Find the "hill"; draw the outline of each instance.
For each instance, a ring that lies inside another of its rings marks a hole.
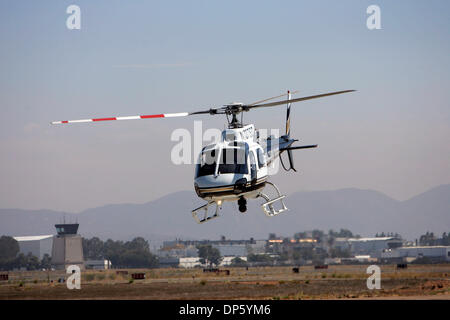
[[[70,213],[46,210],[0,209],[0,235],[27,235],[54,234],[54,223],[60,223],[64,218],[69,222],[79,221],[80,225],[79,232],[86,237],[98,236],[103,239],[107,238],[128,240],[136,236],[142,236],[152,241],[160,241],[177,237],[185,239],[217,239],[222,235],[232,239],[251,238],[266,238],[270,232],[285,236],[290,236],[299,231],[318,229],[324,230],[345,228],[364,236],[372,236],[378,232],[397,232],[407,239],[413,240],[427,231],[432,231],[438,235],[450,231],[450,185],[442,185],[405,201],[397,201],[377,191],[356,189],[344,189],[328,191],[296,192],[285,199],[289,211],[272,218],[266,217],[259,207],[260,200],[250,202],[246,215],[238,212],[236,203],[225,203],[220,213],[222,217],[201,225],[196,224],[191,215],[190,210],[202,204],[193,191],[183,191],[169,194],[156,200],[142,204],[117,204],[88,209],[80,213]]]

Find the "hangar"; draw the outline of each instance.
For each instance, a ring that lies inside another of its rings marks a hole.
[[[19,243],[20,253],[26,254],[30,253],[35,256],[42,260],[45,254],[51,256],[52,252],[53,239],[53,235],[41,235],[37,236],[22,236],[12,237]]]

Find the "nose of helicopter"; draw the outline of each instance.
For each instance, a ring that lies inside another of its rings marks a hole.
[[[209,193],[214,192],[220,192],[233,191],[235,184],[238,180],[243,178],[243,174],[221,174],[217,176],[209,175],[196,178],[194,183],[195,191],[199,197],[203,197],[205,192]]]
[[[214,187],[225,186],[234,184],[236,180],[240,179],[244,175],[230,174],[220,174],[216,176],[214,175],[209,175],[198,177],[195,179],[195,183],[201,188]]]

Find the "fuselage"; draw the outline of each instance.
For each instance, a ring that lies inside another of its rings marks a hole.
[[[254,126],[251,124],[239,128],[225,129],[222,134],[220,143],[204,146],[198,160],[196,167],[194,187],[198,196],[208,201],[233,201],[242,198],[255,198],[260,190],[264,188],[268,173],[267,166],[267,158],[266,153],[262,146],[258,143]]]

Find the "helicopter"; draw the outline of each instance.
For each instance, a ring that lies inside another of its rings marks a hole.
[[[197,196],[205,200],[205,204],[191,211],[193,217],[197,223],[201,224],[219,217],[219,212],[224,202],[236,201],[240,212],[245,213],[247,209],[247,200],[262,198],[261,208],[267,217],[272,217],[288,210],[284,202],[285,197],[276,185],[268,180],[268,168],[278,157],[285,171],[295,171],[292,150],[316,148],[318,144],[297,146],[293,144],[299,140],[290,137],[290,112],[292,103],[352,92],[356,90],[344,90],[292,99],[292,95],[298,92],[287,92],[287,99],[279,101],[266,103],[268,101],[285,96],[286,93],[249,104],[235,102],[218,107],[200,111],[175,113],[98,118],[74,120],[52,121],[51,125],[64,124],[109,121],[180,117],[203,115],[225,115],[229,126],[222,131],[220,141],[203,147],[196,163],[194,182],[194,188]],[[266,138],[262,137],[253,124],[243,124],[243,114],[251,110],[268,107],[280,106],[286,104],[286,114],[285,133],[277,138],[273,135]],[[286,167],[280,155],[286,151],[289,163]],[[272,193],[276,193],[274,197],[270,197],[264,188],[272,186]],[[211,214],[209,208],[215,205],[215,209]]]

